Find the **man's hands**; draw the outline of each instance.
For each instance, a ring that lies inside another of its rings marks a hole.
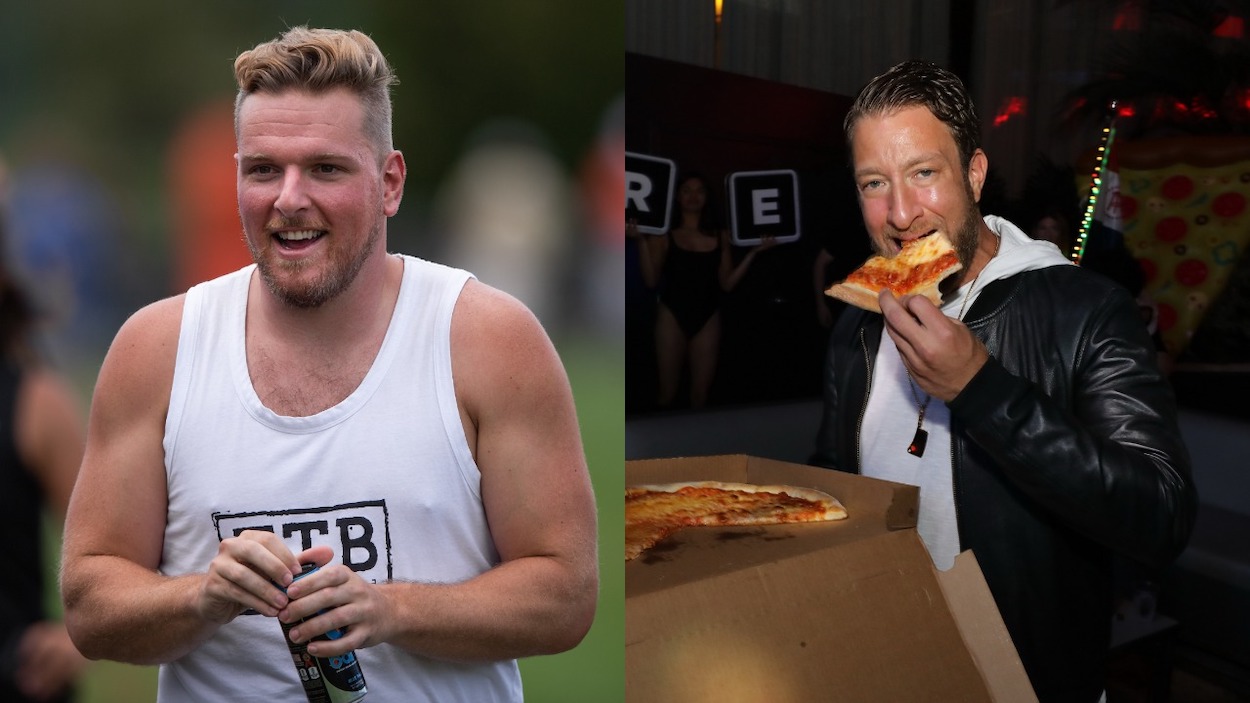
[[[380,642],[374,635],[379,628],[365,624],[385,621],[378,613],[384,611],[382,598],[374,587],[343,565],[326,566],[333,558],[333,551],[327,546],[314,547],[295,556],[274,533],[250,530],[222,541],[201,585],[197,606],[202,618],[224,624],[249,608],[269,617],[278,617],[289,624],[323,611],[328,611],[297,627],[290,635],[294,641],[305,642],[332,629],[350,627],[347,637],[331,642],[319,642],[309,646],[312,656],[327,657]],[[314,563],[324,568],[311,575],[294,582],[304,563]]]
[[[341,564],[324,567],[315,573],[300,579],[288,588],[289,604],[277,615],[282,622],[291,623],[310,617],[289,632],[291,640],[298,643],[308,642],[308,652],[315,657],[331,657],[354,649],[372,646],[385,641],[389,635],[384,630],[386,625],[395,621],[390,611],[390,602],[378,587],[365,581],[358,574]],[[331,641],[309,642],[312,638],[331,630],[346,628],[344,637]]]
[[[945,402],[954,399],[988,360],[988,352],[982,342],[972,334],[962,322],[949,318],[929,300],[921,296],[905,296],[897,300],[887,288],[879,294],[879,302],[888,333],[894,341],[914,382],[926,393]]]
[[[279,537],[270,532],[249,530],[221,542],[216,556],[210,564],[198,594],[197,611],[208,621],[224,624],[249,608],[289,624],[310,617],[291,631],[291,641],[304,642],[331,630],[347,628],[346,636],[336,640],[310,643],[309,653],[317,657],[329,657],[354,649],[375,645],[385,640],[384,624],[391,620],[389,603],[379,589],[342,564],[327,566],[335,554],[328,546],[316,546],[295,556]],[[304,563],[314,563],[324,568],[294,582]]]
[[[288,586],[300,571],[302,562],[325,564],[334,556],[329,547],[315,547],[302,553],[297,558],[275,534],[264,531],[248,530],[235,537],[225,539],[220,543],[218,553],[211,562],[199,590],[196,608],[201,617],[208,621],[223,624],[250,608],[266,616],[274,617],[289,603],[289,597],[279,588]]]

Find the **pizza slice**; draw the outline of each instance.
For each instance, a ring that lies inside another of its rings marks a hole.
[[[846,510],[836,498],[819,490],[797,486],[769,485],[714,481],[688,482],[631,486],[626,488],[626,561],[632,560],[677,529],[693,526],[740,526],[788,524],[846,519]]]
[[[625,532],[625,561],[630,561],[636,558],[673,532],[681,528],[681,525],[658,522],[629,521],[627,513],[627,520]]]
[[[878,298],[879,291],[889,288],[897,298],[907,295],[922,295],[938,306],[942,302],[938,286],[942,280],[963,268],[954,248],[944,235],[935,234],[911,240],[903,244],[901,251],[893,257],[874,255],[845,279],[829,288],[826,294],[855,306],[880,313]]]

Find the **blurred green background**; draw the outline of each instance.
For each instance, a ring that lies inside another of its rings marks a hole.
[[[74,0],[66,2],[0,4],[0,199],[12,222],[3,252],[51,315],[42,337],[46,350],[80,389],[84,414],[100,361],[116,328],[130,313],[154,299],[180,292],[212,266],[211,250],[246,257],[233,209],[232,152],[185,150],[186,136],[204,115],[226,115],[234,93],[232,63],[236,54],[297,24],[361,29],[377,41],[401,78],[394,92],[396,146],[405,153],[409,174],[403,207],[389,227],[390,249],[463,266],[532,306],[558,345],[573,385],[600,512],[601,599],[596,621],[584,643],[567,653],[522,661],[527,701],[623,701],[623,458],[624,454],[623,277],[619,178],[623,178],[623,9],[620,4],[571,0],[392,2],[202,2],[131,0],[123,5]],[[155,700],[155,668],[94,662],[77,698],[84,703]],[[209,248],[192,231],[211,220],[222,221]],[[57,525],[47,544],[54,574]],[[498,165],[487,177],[482,162]]]

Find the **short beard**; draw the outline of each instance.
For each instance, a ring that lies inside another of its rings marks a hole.
[[[248,237],[244,237],[264,283],[270,292],[285,304],[302,309],[318,308],[338,296],[352,284],[368,259],[381,236],[381,227],[375,225],[364,245],[348,261],[331,256],[329,269],[320,277],[308,284],[300,286],[283,286],[276,275],[279,270],[298,274],[309,265],[305,262],[279,262],[276,266],[272,260],[262,255]]]
[[[982,217],[976,202],[970,199],[964,222],[955,234],[952,244],[956,251],[959,260],[966,270],[970,268],[978,248],[979,242],[979,232],[982,221]]]
[[[983,220],[975,195],[965,178],[967,201],[967,205],[963,222],[957,231],[951,233],[951,243],[962,266],[964,271],[969,271],[979,246],[979,231]],[[939,288],[944,295],[958,289],[962,276],[950,276],[943,281]]]

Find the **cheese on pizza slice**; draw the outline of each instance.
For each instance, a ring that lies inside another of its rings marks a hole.
[[[892,257],[872,256],[842,281],[830,287],[825,294],[861,308],[879,313],[878,293],[887,287],[897,297],[908,295],[922,295],[938,306],[942,302],[938,287],[942,280],[963,268],[953,247],[942,234],[934,234],[905,242],[900,252]]]

